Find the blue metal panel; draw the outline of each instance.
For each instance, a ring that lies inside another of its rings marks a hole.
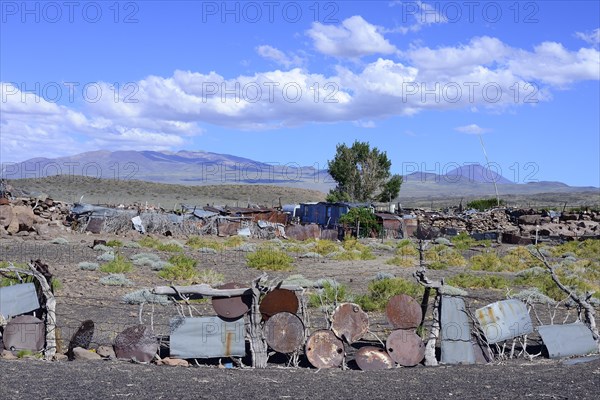
[[[551,325],[539,326],[537,329],[542,339],[548,350],[549,358],[559,358],[577,355],[582,355],[598,352],[598,345],[593,338],[592,332],[587,326],[582,323],[572,323],[574,324],[556,325]]]
[[[447,364],[475,364],[475,357],[471,340],[471,327],[466,313],[464,300],[462,298],[449,296],[442,296],[441,307],[441,316],[440,320],[441,328],[441,362]]]
[[[232,356],[241,357],[245,356],[245,331],[244,318],[232,321],[227,321],[216,316],[211,317],[187,318],[178,317],[171,319],[170,355],[174,357],[185,358],[203,358],[226,357]]]
[[[476,310],[476,317],[486,337],[487,341],[491,344],[501,342],[508,339],[528,334],[533,332],[533,328],[530,316],[524,303],[515,299],[510,299],[497,302]]]
[[[6,318],[35,310],[40,307],[34,283],[27,283],[25,284],[20,284],[4,287],[0,287],[0,313]]]

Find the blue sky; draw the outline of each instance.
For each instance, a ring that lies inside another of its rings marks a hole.
[[[537,180],[553,180],[575,185],[600,186],[600,1],[568,2],[422,2],[418,1],[230,2],[154,1],[122,2],[1,2],[0,39],[0,147],[1,162],[12,162],[40,156],[55,157],[99,149],[200,150],[233,154],[261,161],[325,166],[337,143],[361,140],[388,152],[396,174],[419,170],[441,173],[462,163],[485,162],[478,135],[482,135],[491,162],[498,166],[505,177],[520,183]]]

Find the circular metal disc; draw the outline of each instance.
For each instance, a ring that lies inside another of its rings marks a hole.
[[[343,303],[338,306],[333,313],[332,322],[332,329],[338,338],[344,340],[350,344],[362,338],[367,333],[369,324],[367,313],[362,310],[359,305],[352,303]]]
[[[425,354],[425,344],[417,334],[409,330],[395,330],[389,336],[386,343],[387,350],[390,357],[401,366],[414,366],[421,362]]]
[[[393,368],[394,362],[385,349],[378,347],[370,346],[366,346],[359,349],[355,355],[355,360],[360,369],[365,371],[386,369]]]
[[[422,320],[422,309],[415,299],[405,294],[401,294],[392,297],[388,302],[386,309],[387,318],[391,325],[396,329],[414,329],[418,327]]]
[[[272,316],[281,312],[286,312],[294,314],[298,312],[299,302],[296,294],[292,291],[285,289],[275,289],[265,295],[260,304],[260,311],[264,321],[268,320]]]
[[[250,295],[240,295],[242,296],[222,297],[212,297],[212,306],[216,313],[221,317],[227,319],[236,319],[244,315],[249,311],[252,299]],[[232,282],[223,285],[217,288],[220,289],[237,289],[247,287],[241,284]]]
[[[139,362],[150,362],[154,357],[158,350],[158,340],[147,326],[141,325],[136,325],[126,329],[115,338],[114,347],[117,358],[130,360],[133,359]]]
[[[286,312],[282,312],[274,315],[264,324],[264,331],[265,339],[268,345],[274,350],[281,353],[292,353],[301,347],[304,342],[304,326],[300,318],[293,314]]]
[[[314,367],[319,369],[328,368],[339,367],[342,363],[344,355],[344,350],[342,341],[335,336],[330,330],[320,330],[313,333],[306,342],[305,351],[307,358]]]

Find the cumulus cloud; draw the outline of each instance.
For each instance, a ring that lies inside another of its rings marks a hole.
[[[341,57],[355,58],[373,54],[390,54],[396,52],[396,48],[379,32],[383,29],[369,23],[360,16],[353,16],[341,22],[341,26],[325,25],[319,22],[313,22],[311,29],[307,30],[307,34],[313,41],[314,47],[321,53],[332,56]]]
[[[177,149],[212,124],[246,130],[274,129],[311,123],[351,122],[364,127],[374,126],[378,119],[394,116],[410,116],[426,110],[491,110],[496,112],[533,103],[551,100],[553,89],[567,89],[571,83],[588,80],[599,80],[599,52],[596,48],[567,49],[561,43],[545,42],[530,49],[514,48],[493,37],[480,37],[463,44],[436,48],[414,47],[402,54],[402,61],[382,57],[368,63],[349,66],[336,65],[329,75],[314,73],[302,68],[278,69],[243,75],[226,77],[215,71],[202,72],[177,70],[170,76],[150,76],[133,83],[131,89],[121,91],[116,99],[107,83],[100,83],[104,95],[98,101],[63,105],[53,103],[31,93],[24,93],[10,83],[2,83],[2,111],[0,118],[2,133],[1,157],[26,158],[43,148],[46,155],[54,152],[71,153],[95,149],[99,147],[139,149]],[[455,128],[462,133],[483,133],[485,129],[473,124]],[[283,56],[270,48],[263,48],[264,54],[270,54],[272,59]],[[339,48],[331,54],[343,54]]]
[[[390,29],[385,29],[384,33],[400,33],[405,34],[409,32],[418,32],[425,26],[429,26],[435,24],[440,24],[447,23],[448,19],[439,11],[439,2],[434,6],[421,1],[398,1],[400,0],[390,2],[390,7],[398,6],[402,8],[401,15],[403,16],[402,21],[403,25]],[[409,20],[414,23],[408,24]]]
[[[476,124],[469,124],[471,125],[460,126],[455,128],[455,130],[462,133],[471,134],[481,134],[489,131],[490,130],[486,129],[480,127]]]
[[[589,32],[576,32],[575,35],[578,38],[586,42],[591,45],[599,45],[600,43],[600,28],[596,28],[596,29]]]
[[[298,66],[303,64],[303,59],[298,56],[293,54],[289,55],[274,47],[267,45],[261,45],[256,48],[257,53],[262,57],[269,60],[273,61],[278,64],[288,68],[292,66]]]

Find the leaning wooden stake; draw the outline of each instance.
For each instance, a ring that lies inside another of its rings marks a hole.
[[[35,277],[39,283],[43,295],[45,299],[46,314],[45,318],[46,336],[46,344],[44,352],[44,358],[49,361],[53,359],[56,353],[56,300],[46,279],[41,273],[37,271],[32,263],[27,264],[31,270],[25,270],[15,267],[11,264],[8,268],[0,268],[0,272],[12,272],[25,275],[31,275]]]
[[[250,349],[252,353],[252,368],[266,368],[268,359],[268,350],[266,341],[264,337],[261,324],[262,318],[259,307],[261,293],[260,288],[260,284],[261,276],[252,282],[252,300],[250,313],[249,317],[250,321],[249,332],[249,337]]]

